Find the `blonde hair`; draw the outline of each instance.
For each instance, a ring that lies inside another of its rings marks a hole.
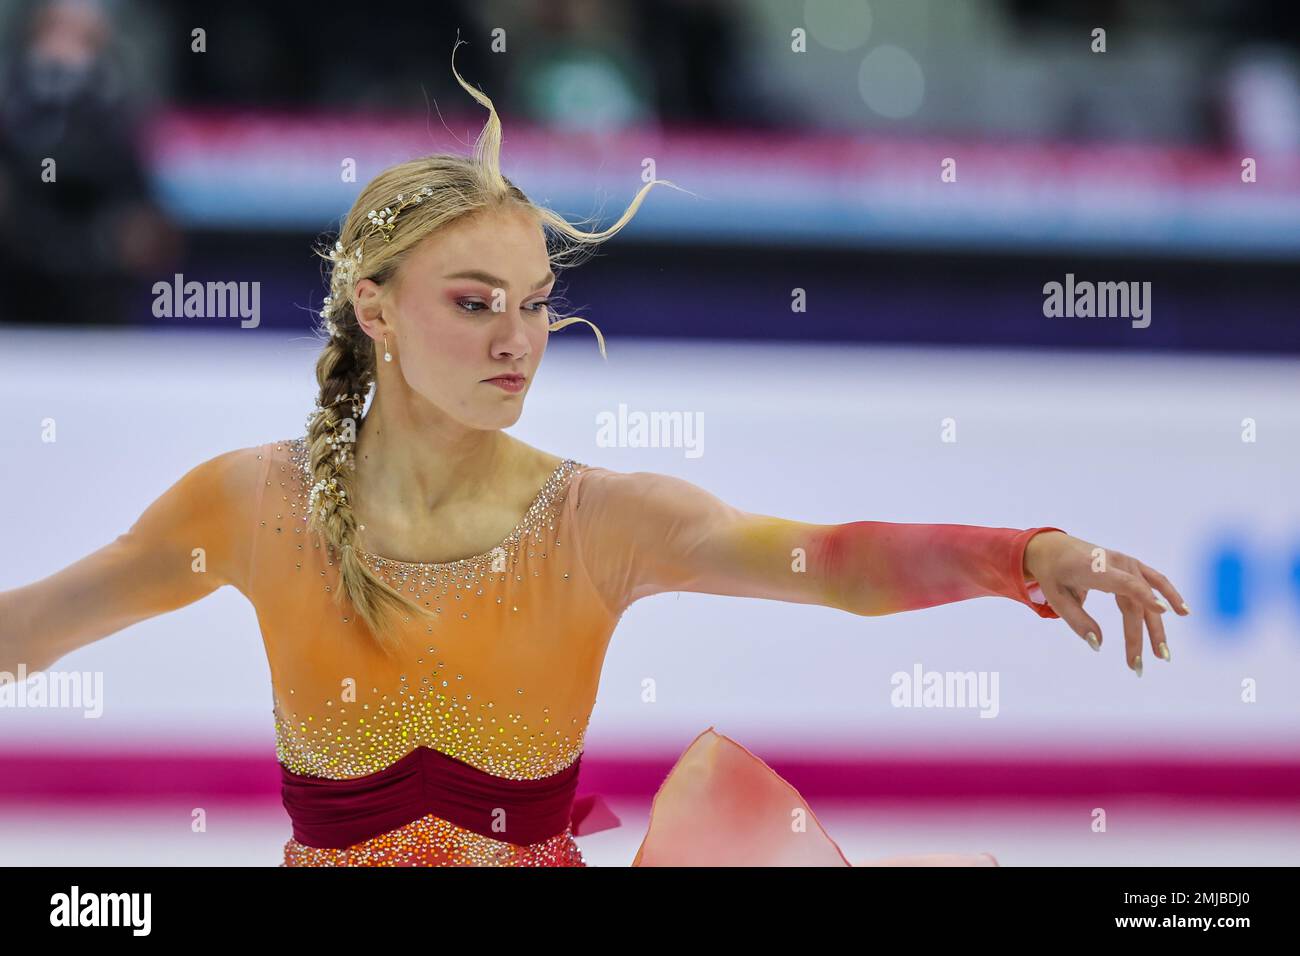
[[[534,212],[548,237],[548,256],[555,269],[580,262],[582,253],[620,231],[635,213],[648,191],[657,183],[681,189],[666,179],[646,182],[617,223],[600,232],[582,232],[551,210],[536,205],[500,171],[501,125],[491,99],[461,78],[453,63],[458,40],[452,50],[452,71],[460,85],[488,110],[488,119],[477,140],[472,158],[440,153],[401,163],[382,171],[363,188],[342,224],[334,247],[316,250],[332,264],[324,330],[329,334],[315,368],[320,393],[307,427],[308,464],[317,488],[328,492],[312,499],[307,526],[319,533],[337,560],[341,582],[333,592],[336,604],[346,598],[384,652],[397,649],[389,615],[410,610],[432,619],[432,612],[404,596],[375,573],[354,547],[357,525],[348,494],[352,473],[349,454],[340,452],[339,440],[355,441],[356,421],[349,422],[353,394],[363,404],[371,385],[376,383],[376,343],[359,326],[355,312],[355,284],[364,277],[381,284],[391,279],[410,250],[428,236],[476,212],[513,206]],[[418,204],[407,204],[393,222],[388,241],[374,231],[371,211],[397,207],[401,199],[421,192],[431,187]],[[604,357],[604,337],[595,325],[582,317],[568,316],[548,324],[552,332],[578,321],[592,326]]]

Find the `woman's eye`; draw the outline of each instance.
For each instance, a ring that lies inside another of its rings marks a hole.
[[[478,300],[461,299],[463,300],[457,300],[457,305],[466,312],[473,314],[490,309],[487,304]],[[532,303],[528,308],[532,311],[539,312],[548,307],[552,304],[552,300],[546,299]]]

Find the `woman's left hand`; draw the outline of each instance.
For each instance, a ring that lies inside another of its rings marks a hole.
[[[1142,676],[1142,639],[1144,622],[1154,654],[1166,660],[1171,660],[1162,617],[1171,604],[1182,617],[1190,612],[1181,595],[1164,575],[1129,555],[1105,549],[1060,531],[1049,531],[1033,535],[1025,549],[1024,568],[1026,577],[1037,581],[1049,605],[1078,635],[1099,651],[1103,630],[1083,608],[1084,597],[1090,589],[1113,593],[1122,615],[1128,666]],[[1153,588],[1163,595],[1168,604],[1153,593]]]

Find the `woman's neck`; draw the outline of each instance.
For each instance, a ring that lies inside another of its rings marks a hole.
[[[493,476],[509,470],[517,462],[518,442],[500,430],[471,429],[441,417],[418,420],[409,415],[394,415],[376,400],[358,428],[355,452],[354,494],[364,493],[378,501],[402,503],[422,514],[480,494]]]
[[[417,427],[386,412],[376,401],[358,429],[355,453],[356,468],[350,482],[349,496],[358,525],[358,542],[362,550],[403,560],[440,560],[447,554],[452,559],[474,551],[484,541],[493,546],[538,483],[537,475],[548,466],[547,456],[499,430],[477,430],[443,420],[423,422]]]

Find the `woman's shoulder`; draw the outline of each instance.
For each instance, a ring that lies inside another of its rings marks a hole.
[[[307,438],[303,435],[295,436],[265,443],[256,447],[259,453],[273,459],[285,460],[296,454],[304,453],[307,448]]]
[[[270,457],[273,444],[258,444],[231,449],[211,456],[192,466],[184,477],[187,482],[212,486],[213,490],[223,489],[231,493],[246,492],[264,471],[266,460]]]
[[[310,454],[306,436],[301,435],[269,442],[256,446],[252,450],[258,460],[266,462],[268,468],[276,468],[281,474],[296,477],[307,475],[310,468]]]
[[[651,471],[626,471],[598,464],[574,461],[575,506],[598,502],[601,511],[608,509],[626,512],[669,511],[694,501],[700,495],[709,496],[705,490],[686,480],[673,475]]]
[[[273,474],[282,482],[288,477],[296,477],[299,472],[294,458],[295,449],[294,440],[282,440],[244,446],[219,453],[196,464],[181,478],[180,484],[213,504],[223,503],[233,508],[246,508],[250,503],[262,499],[264,488],[272,483]]]
[[[560,478],[567,480],[590,466],[575,458],[553,454],[529,445],[517,439],[513,439],[515,445],[513,452],[516,461],[520,463],[516,469],[519,474],[528,476],[523,483],[525,487],[536,487],[543,484],[549,484]]]

